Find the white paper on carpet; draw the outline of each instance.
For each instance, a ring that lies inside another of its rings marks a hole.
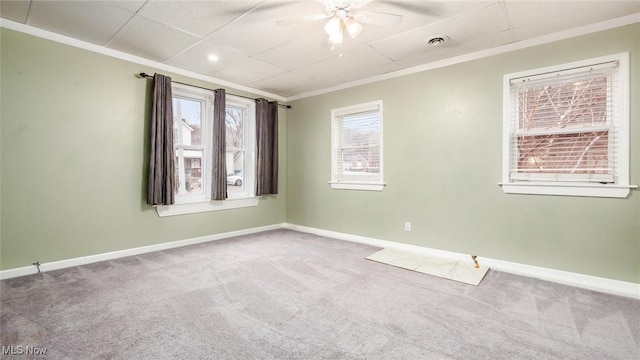
[[[477,286],[485,276],[489,268],[480,266],[476,268],[472,261],[468,263],[456,260],[402,250],[396,249],[386,248],[366,257],[366,259],[418,272]]]

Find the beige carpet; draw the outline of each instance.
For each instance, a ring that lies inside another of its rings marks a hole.
[[[0,359],[156,360],[251,359],[269,360],[378,359],[478,360],[637,359],[640,352],[640,301],[581,289],[492,270],[487,273],[479,287],[365,260],[380,248],[285,230],[278,230],[107,261],[0,281],[0,343],[6,351],[22,346],[47,348],[47,357],[0,354]]]

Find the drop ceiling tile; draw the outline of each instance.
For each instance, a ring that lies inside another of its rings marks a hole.
[[[105,2],[93,1],[37,1],[33,3],[28,25],[44,29],[95,44],[104,45],[134,14]]]
[[[344,53],[342,57],[332,58],[319,62],[310,65],[294,71],[293,72],[304,77],[334,85],[340,83],[350,82],[370,75],[370,69],[382,65],[391,63],[391,60],[381,55],[376,51],[369,47],[363,47],[348,53]]]
[[[195,43],[200,39],[194,36],[172,28],[166,25],[136,15],[132,20],[127,23],[109,43],[107,47],[153,60],[162,62],[184,49]]]
[[[395,60],[399,60],[417,56],[426,56],[430,53],[437,52],[445,56],[453,49],[469,46],[477,48],[486,47],[493,47],[503,42],[506,36],[508,42],[512,39],[507,18],[502,4],[497,3],[482,8],[469,11],[457,16],[407,32],[395,37],[371,44],[379,52]],[[426,42],[434,36],[444,36],[448,37],[448,43],[440,49],[428,46]]]
[[[306,37],[312,33],[323,32],[321,22],[317,21],[303,22],[288,26],[281,26],[276,24],[277,20],[290,19],[296,19],[306,16],[324,12],[323,7],[319,3],[307,1],[279,1],[267,0],[250,12],[239,18],[208,36],[207,40],[230,47],[251,55],[256,55],[291,41]]]
[[[560,25],[564,27],[571,28],[574,24],[585,25],[603,19],[615,18],[629,14],[640,12],[640,1],[561,1],[539,2],[541,1],[512,2],[506,1],[505,5],[513,26],[515,28],[531,25],[535,25],[541,28],[545,28],[549,26]],[[572,22],[568,24],[563,21],[568,19]]]
[[[26,0],[18,1],[4,1],[0,1],[0,17],[24,24],[26,21],[28,13],[30,1],[24,1]]]
[[[305,37],[282,45],[255,56],[271,63],[276,64],[288,70],[294,70],[329,58],[338,57],[340,50],[340,46],[331,46],[328,41],[328,36],[323,32],[312,33]],[[345,39],[342,49],[344,52],[353,50],[366,44],[349,39]]]
[[[507,44],[513,42],[513,36],[512,31],[499,32],[501,33],[487,34],[480,37],[472,39],[472,41],[457,41],[455,36],[451,39],[445,45],[437,47],[429,47],[424,51],[412,55],[408,55],[396,61],[397,65],[402,68],[408,68],[451,58]]]
[[[290,72],[286,72],[266,79],[258,82],[253,85],[265,91],[287,97],[287,90],[292,89],[305,87],[315,83],[315,81]]]
[[[401,15],[402,19],[400,23],[393,26],[365,23],[363,31],[359,36],[362,40],[370,43],[403,33],[423,26],[441,21],[447,18],[461,14],[465,12],[485,7],[496,2],[478,1],[412,1],[405,0],[401,1],[372,2],[362,8],[363,11],[371,11]]]
[[[201,41],[184,51],[183,51],[167,60],[165,63],[207,75],[211,75],[226,68],[239,61],[245,60],[249,57],[242,53],[224,46],[218,45],[202,39]],[[217,57],[218,61],[211,61],[207,58],[212,55]]]
[[[319,82],[313,82],[309,84],[301,87],[288,89],[278,92],[278,95],[288,98],[302,94],[310,93],[322,89],[327,88],[329,85]]]
[[[235,62],[229,66],[214,74],[216,77],[248,86],[252,86],[256,83],[262,80],[285,72],[286,70],[271,64],[255,58],[248,58],[241,61]]]
[[[115,6],[128,10],[132,12],[136,12],[140,10],[140,8],[148,1],[144,0],[113,0],[111,1],[106,1],[109,3]]]
[[[616,18],[626,15],[640,12],[640,1],[566,1],[562,2],[505,2],[506,9],[518,40],[526,39],[580,26],[586,25],[606,19]]]
[[[179,1],[165,1],[151,0],[138,14],[201,37],[206,36],[232,21],[240,15],[250,10],[260,3],[260,1],[250,1],[246,0],[242,1],[187,1],[183,0]]]

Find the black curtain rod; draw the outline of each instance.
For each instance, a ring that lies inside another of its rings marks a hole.
[[[215,92],[216,90],[208,88],[198,86],[180,82],[171,80],[174,83],[194,87]],[[153,78],[153,76],[142,72],[137,75],[141,78]],[[245,99],[256,100],[255,98],[244,96],[243,95],[229,94],[230,95],[245,98]],[[290,110],[291,106],[290,105],[280,104],[276,104],[281,107],[283,107]]]

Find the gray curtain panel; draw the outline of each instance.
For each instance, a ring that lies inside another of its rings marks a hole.
[[[147,204],[152,205],[169,205],[174,203],[174,161],[175,156],[173,138],[173,121],[172,98],[171,78],[160,74],[154,74],[153,81],[153,95],[150,136],[150,156],[148,185]]]
[[[277,102],[270,102],[265,99],[256,99],[256,165],[256,196],[274,194],[278,194],[278,106]]]
[[[226,151],[226,93],[224,89],[215,89],[213,128],[213,135],[212,152],[213,152],[212,163],[211,200],[225,200],[227,197],[227,190]]]

